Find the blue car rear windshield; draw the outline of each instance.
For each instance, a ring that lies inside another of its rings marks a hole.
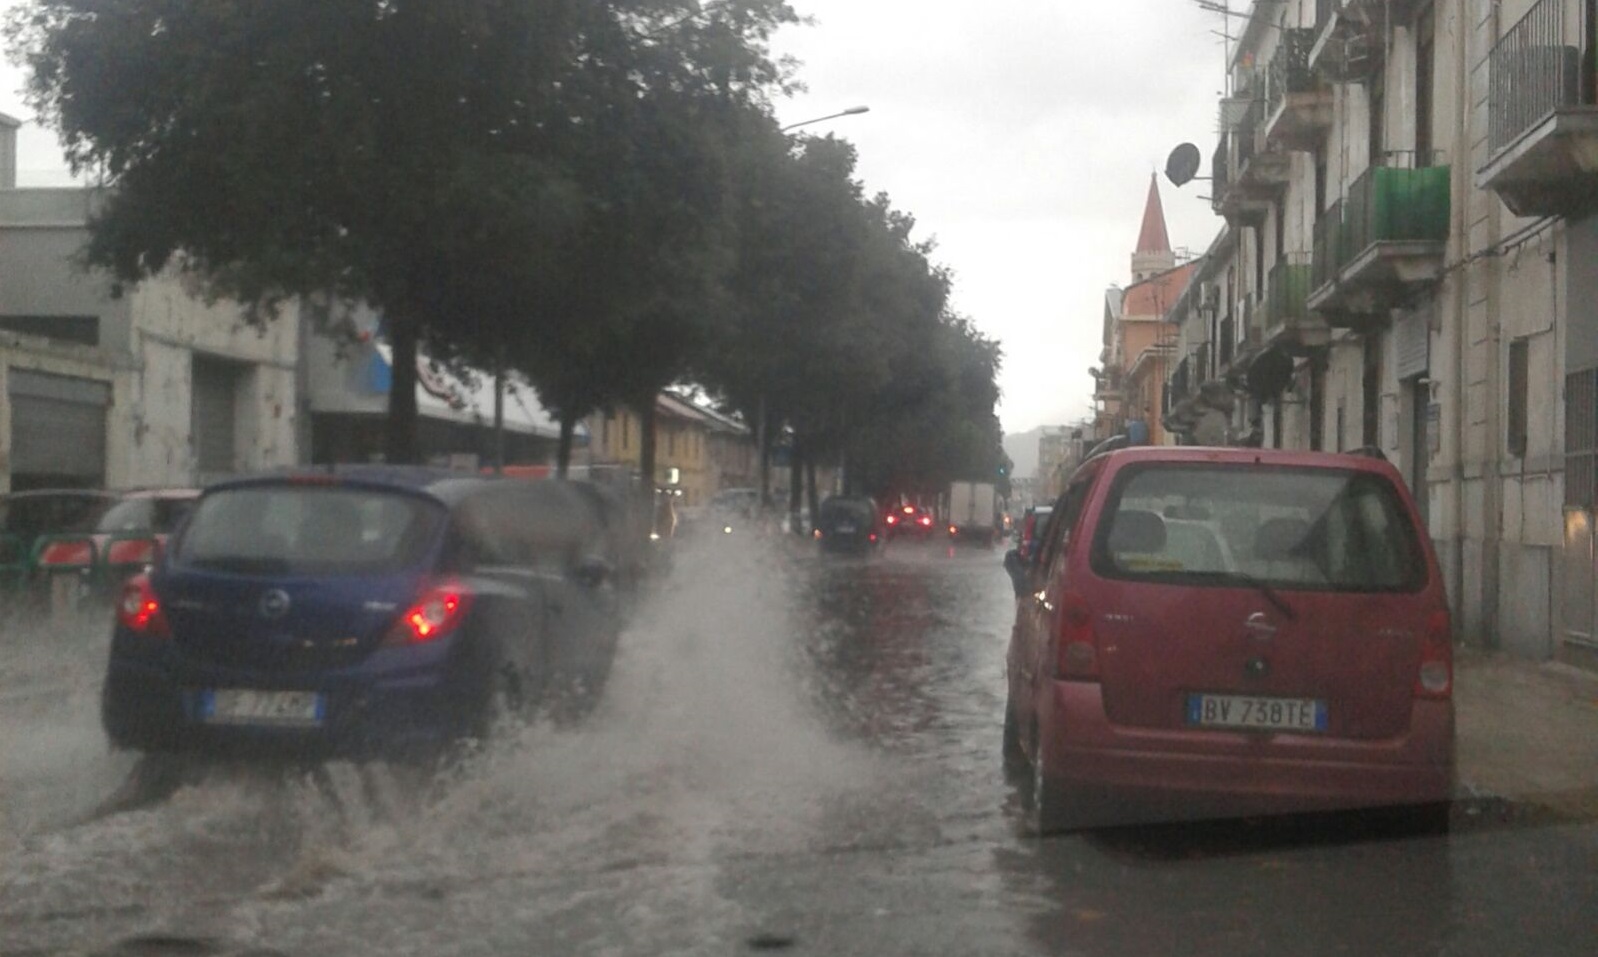
[[[239,487],[209,494],[200,502],[175,551],[174,560],[178,566],[248,574],[330,576],[384,574],[413,568],[425,559],[446,518],[442,507],[410,495],[362,488],[272,485]]]
[[[1428,568],[1417,532],[1393,484],[1370,473],[1324,468],[1268,468],[1255,465],[1159,465],[1134,466],[1120,473],[1094,537],[1091,563],[1097,573],[1110,578],[1222,587],[1250,581],[1293,590],[1373,592],[1418,591],[1428,580]]]

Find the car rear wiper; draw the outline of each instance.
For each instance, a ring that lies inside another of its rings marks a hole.
[[[1233,583],[1253,588],[1258,591],[1288,620],[1296,620],[1296,613],[1283,597],[1267,582],[1246,573],[1231,571],[1198,571],[1185,573],[1194,577],[1199,577],[1214,581]]]

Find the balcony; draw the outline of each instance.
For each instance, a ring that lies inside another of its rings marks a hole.
[[[1377,35],[1376,24],[1381,21],[1371,21],[1369,5],[1359,0],[1318,0],[1315,32],[1307,59],[1308,68],[1328,81],[1343,83],[1365,81],[1379,68],[1384,51],[1381,37]]]
[[[1212,209],[1233,225],[1258,225],[1288,184],[1291,160],[1286,153],[1266,142],[1261,129],[1266,101],[1262,97],[1248,101],[1240,120],[1230,129],[1225,126],[1212,168]],[[1223,122],[1227,117],[1223,106]]]
[[[1267,99],[1264,135],[1267,145],[1286,150],[1313,151],[1330,128],[1333,118],[1333,97],[1331,92],[1308,66],[1309,56],[1316,34],[1312,28],[1284,30],[1267,71]]]
[[[1590,84],[1583,79],[1583,50],[1565,40],[1578,35],[1574,12],[1558,0],[1540,0],[1494,47],[1488,58],[1489,159],[1477,174],[1477,186],[1495,192],[1512,212],[1521,216],[1578,216],[1598,209],[1598,110]]]
[[[1295,253],[1278,262],[1269,272],[1263,323],[1263,339],[1266,346],[1278,346],[1293,355],[1303,355],[1313,348],[1327,344],[1330,339],[1330,330],[1326,323],[1308,308],[1307,300],[1312,287],[1313,273],[1312,256],[1308,253]]]
[[[1332,206],[1315,226],[1309,309],[1320,313],[1331,327],[1361,328],[1383,320],[1391,309],[1405,305],[1418,290],[1434,283],[1441,277],[1450,219],[1450,167],[1440,166],[1417,169],[1372,167],[1353,183],[1346,197]]]

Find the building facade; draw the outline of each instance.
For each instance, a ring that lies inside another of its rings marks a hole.
[[[1592,5],[1581,0],[1289,0],[1254,3],[1233,28],[1236,38],[1212,166],[1213,208],[1226,221],[1171,318],[1180,329],[1168,421],[1180,441],[1193,441],[1201,411],[1229,402],[1227,439],[1291,448],[1377,449],[1402,471],[1420,503],[1445,568],[1458,631],[1466,639],[1532,656],[1589,662],[1598,650],[1598,592],[1593,540],[1594,447],[1598,445],[1598,198],[1598,110]]]
[[[88,236],[87,223],[103,194],[88,188],[14,188],[15,120],[0,116],[0,159],[8,164],[0,180],[0,278],[0,491],[50,487],[127,487],[193,485],[236,472],[297,462],[299,320],[292,306],[275,321],[253,326],[235,303],[211,303],[177,276],[162,276],[118,292],[107,277],[81,270],[76,259]]]

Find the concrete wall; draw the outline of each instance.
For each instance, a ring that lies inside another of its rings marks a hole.
[[[290,307],[276,319],[258,327],[247,323],[239,307],[232,303],[208,304],[179,278],[165,277],[142,284],[132,295],[135,348],[141,364],[134,413],[137,426],[132,470],[137,482],[159,483],[181,475],[186,482],[202,478],[196,472],[194,442],[190,434],[193,361],[196,355],[229,361],[240,366],[236,393],[235,460],[240,472],[293,464],[298,460],[295,365],[298,351],[298,309]]]
[[[78,189],[0,190],[0,316],[93,316],[99,319],[99,346],[62,344],[39,336],[5,336],[0,343],[0,376],[6,366],[100,379],[112,384],[112,404],[108,412],[106,483],[112,487],[191,484],[203,478],[195,473],[195,451],[190,433],[193,360],[197,354],[238,364],[235,462],[240,471],[289,464],[299,459],[296,425],[298,318],[292,311],[261,329],[248,325],[236,303],[207,304],[201,292],[175,277],[159,277],[129,289],[120,297],[105,274],[85,272],[77,260],[88,235],[84,222],[104,196],[97,191]],[[0,382],[0,483],[9,484],[9,407]]]

